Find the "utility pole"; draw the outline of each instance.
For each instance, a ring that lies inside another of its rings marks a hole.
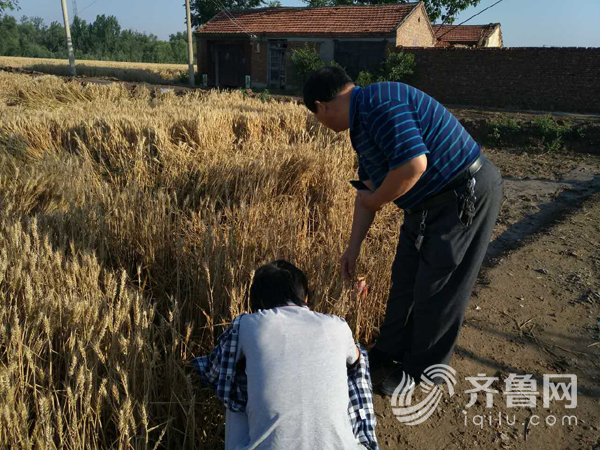
[[[61,0],[63,16],[65,31],[67,41],[68,57],[69,55],[70,75],[72,76],[76,76],[76,70],[75,66],[74,53],[73,49],[71,36],[66,3],[66,0]]]
[[[188,54],[189,76],[189,80],[190,86],[195,87],[195,80],[194,57],[193,47],[192,32],[191,20],[190,7],[190,0],[186,0],[186,20],[187,24],[188,44]]]
[[[77,0],[73,0],[73,16],[74,18],[78,16]]]

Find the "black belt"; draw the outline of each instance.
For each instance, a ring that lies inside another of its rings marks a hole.
[[[468,167],[462,171],[443,187],[441,191],[424,202],[410,209],[405,208],[404,211],[409,214],[433,208],[456,198],[454,190],[461,186],[475,175],[481,168],[486,159],[484,155],[480,153],[480,156]]]

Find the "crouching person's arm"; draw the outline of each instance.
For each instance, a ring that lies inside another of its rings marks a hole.
[[[230,410],[236,412],[245,412],[247,400],[247,382],[245,372],[237,369],[238,361],[236,360],[239,346],[239,334],[241,315],[237,317],[219,338],[217,345],[209,355],[193,358],[192,364],[204,385],[210,388],[225,405]]]

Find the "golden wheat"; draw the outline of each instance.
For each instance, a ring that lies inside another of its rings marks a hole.
[[[382,318],[400,217],[395,207],[386,208],[375,223],[360,261],[360,272],[372,285],[368,298],[353,302],[339,276],[338,260],[348,237],[353,207],[353,192],[347,181],[355,176],[355,162],[348,138],[323,129],[302,106],[244,98],[241,93],[214,93],[177,96],[170,92],[153,95],[144,88],[131,92],[120,86],[79,86],[48,75],[36,78],[0,72],[0,405],[0,443],[8,448],[203,448],[218,448],[222,445],[223,409],[188,368],[191,357],[210,351],[218,335],[233,317],[247,309],[247,294],[254,268],[275,258],[288,258],[306,271],[315,294],[315,309],[345,316],[359,340],[369,340]]]
[[[179,81],[182,74],[187,74],[188,66],[184,64],[170,64],[142,63],[107,61],[85,60],[76,60],[77,76],[94,77],[104,77],[115,78],[122,81],[141,82],[156,84],[167,84]],[[60,76],[69,76],[69,61],[59,59],[12,57],[0,56],[0,67],[9,67],[25,69]]]

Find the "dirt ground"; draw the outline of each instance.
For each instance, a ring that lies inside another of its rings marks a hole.
[[[505,181],[503,206],[486,262],[475,287],[455,355],[449,364],[457,371],[454,396],[446,388],[438,409],[423,424],[411,426],[400,423],[394,416],[389,398],[376,397],[375,407],[379,423],[377,432],[382,449],[579,449],[600,449],[600,157],[564,152],[543,155],[517,150],[501,150],[485,149],[485,153],[502,171]],[[505,381],[510,373],[532,375],[537,382],[537,391],[542,393],[544,374],[573,374],[577,376],[577,408],[567,410],[565,401],[552,400],[546,409],[539,394],[536,407],[508,407]],[[479,375],[498,378],[493,384],[493,407],[486,408],[486,395],[479,392],[477,402],[469,408],[471,383],[464,378]],[[417,403],[424,395],[417,386],[413,403]],[[563,416],[576,416],[569,425]]]

